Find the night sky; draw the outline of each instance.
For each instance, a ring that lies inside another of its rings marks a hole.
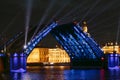
[[[30,27],[29,28],[33,27],[39,24],[45,24],[45,25],[49,24],[52,20],[56,20],[60,21],[61,24],[71,22],[75,20],[77,20],[81,26],[83,20],[87,21],[88,29],[88,31],[98,44],[103,45],[108,42],[118,41],[119,44],[120,40],[120,37],[119,39],[120,34],[119,29],[120,31],[120,0],[0,0],[0,39],[2,42],[2,39],[5,35],[8,38],[12,36],[18,32],[25,32],[26,25]],[[48,41],[52,42],[44,45],[53,45],[54,41],[55,41],[51,35],[49,35],[41,42],[44,43],[45,41],[50,42]],[[117,37],[118,35],[118,39]]]

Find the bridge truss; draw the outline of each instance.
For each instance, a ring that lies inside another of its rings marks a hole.
[[[30,53],[39,42],[49,33],[51,33],[55,38],[61,45],[68,54],[70,57],[71,61],[75,61],[75,62],[79,60],[79,61],[84,60],[101,60],[101,59],[103,56],[103,52],[98,44],[94,41],[92,37],[87,34],[88,33],[83,32],[82,28],[76,24],[72,23],[67,24],[59,25],[55,22],[52,23],[48,26],[47,26],[38,33],[28,44],[26,48],[25,50],[24,48],[24,52],[27,54],[27,57]]]

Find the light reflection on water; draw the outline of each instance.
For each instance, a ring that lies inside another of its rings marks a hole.
[[[27,68],[27,72],[23,73],[16,73],[4,74],[3,76],[3,73],[0,77],[0,80],[120,80],[120,69],[113,69],[109,70],[99,69],[70,69],[70,67],[68,66],[46,66],[42,67],[38,66],[34,66],[36,67],[29,67]]]

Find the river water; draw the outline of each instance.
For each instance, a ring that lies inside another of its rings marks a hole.
[[[0,73],[0,80],[120,80],[120,71],[119,67],[118,69],[106,69],[108,70],[102,69],[90,69],[80,68],[74,69],[69,67],[71,66],[30,66],[32,67],[27,67],[27,72],[21,73]]]

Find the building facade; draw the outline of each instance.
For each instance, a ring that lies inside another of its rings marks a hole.
[[[120,54],[120,48],[118,44],[117,46],[117,42],[114,46],[113,43],[107,43],[104,47],[102,47],[103,52],[104,50],[104,54],[112,53],[116,52],[116,53]]]
[[[45,63],[43,64],[52,63],[69,63],[70,62],[70,58],[66,52],[65,50],[58,48],[34,48],[32,52],[30,54],[27,59],[27,63]]]

